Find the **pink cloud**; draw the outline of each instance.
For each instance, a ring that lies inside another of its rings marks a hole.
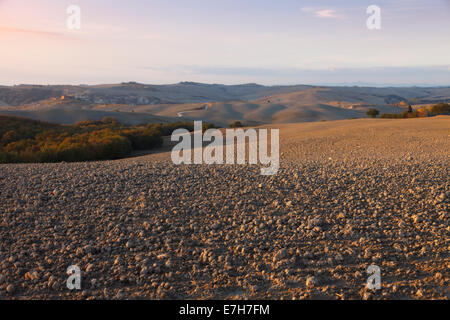
[[[303,7],[301,10],[308,13],[314,14],[315,17],[324,18],[342,18],[342,16],[336,13],[336,11],[332,9],[328,9],[319,7]]]
[[[324,10],[319,10],[315,12],[316,17],[325,18],[337,18],[338,16],[336,15],[334,10],[326,9]]]
[[[32,35],[43,36],[56,36],[54,37],[64,36],[64,34],[62,33],[47,31],[40,30],[24,29],[13,27],[0,27],[0,33],[19,33]]]

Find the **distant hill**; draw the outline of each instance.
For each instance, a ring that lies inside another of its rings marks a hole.
[[[301,85],[289,86],[264,86],[256,84],[228,85],[187,82],[165,85],[152,85],[129,82],[130,83],[95,85],[91,86],[49,86],[23,85],[8,87],[0,87],[0,113],[16,115],[42,120],[67,124],[86,119],[99,120],[106,116],[113,116],[123,123],[134,124],[145,122],[160,122],[171,121],[177,118],[205,120],[219,124],[227,124],[232,121],[239,120],[257,124],[330,120],[364,117],[368,108],[375,107],[383,113],[396,113],[409,104],[417,105],[441,102],[450,102],[450,87],[433,87],[429,88],[413,87],[400,88],[396,87],[377,88],[371,87],[334,87]]]
[[[51,98],[59,98],[64,95],[74,97],[85,102],[93,103],[122,104],[142,105],[168,103],[173,104],[196,102],[223,101],[236,100],[246,100],[255,99],[267,95],[279,93],[293,92],[299,90],[303,90],[312,87],[303,85],[295,86],[277,86],[269,87],[256,84],[231,85],[211,84],[206,84],[191,82],[182,82],[177,84],[161,85],[150,85],[131,82],[130,83],[95,85],[91,86],[84,85],[80,86],[53,86],[31,85],[21,85],[9,87],[0,87],[0,100],[8,105],[17,106]]]

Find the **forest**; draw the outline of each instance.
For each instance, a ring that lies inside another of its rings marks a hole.
[[[163,136],[167,136],[180,127],[193,131],[193,122],[178,122],[132,126],[127,126],[110,117],[97,121],[87,120],[71,125],[61,125],[18,117],[0,115],[0,163],[19,163],[72,162],[117,159],[129,156],[133,150],[147,150],[161,147],[163,143]],[[204,130],[215,126],[208,123],[204,125]]]

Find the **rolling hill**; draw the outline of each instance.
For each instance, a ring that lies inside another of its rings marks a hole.
[[[249,124],[323,121],[365,117],[366,111],[370,108],[376,108],[382,112],[399,113],[409,104],[419,105],[450,101],[450,87],[434,87],[430,88],[408,87],[403,88],[395,87],[378,88],[372,87],[332,87],[299,85],[293,86],[264,86],[256,84],[233,85],[205,84],[189,82],[167,85],[150,85],[131,82],[127,83],[86,86],[48,86],[22,85],[10,87],[0,87],[0,113],[21,116],[30,118],[67,124],[86,119],[97,120],[107,116],[113,116],[123,123],[134,124],[145,122],[165,122],[177,119],[202,120],[224,125],[236,120],[244,121]]]

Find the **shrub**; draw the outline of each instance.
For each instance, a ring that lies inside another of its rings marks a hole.
[[[379,111],[377,109],[371,108],[366,112],[366,115],[370,116],[372,118],[377,118],[375,117],[379,115]]]
[[[12,142],[19,140],[20,138],[19,134],[15,131],[11,130],[9,131],[8,131],[4,134],[3,135],[0,141],[0,142],[2,145],[6,145]]]
[[[231,128],[239,128],[243,127],[243,124],[239,121],[235,121],[233,122],[228,126]]]
[[[202,127],[202,131],[203,133],[208,130],[211,129],[213,129],[217,127],[213,125],[215,124],[209,123],[203,123]]]
[[[450,104],[446,103],[439,103],[435,105],[433,105],[430,109],[430,114],[433,115],[441,115],[450,114]]]
[[[179,121],[177,122],[161,124],[151,124],[147,125],[147,128],[156,130],[160,131],[161,135],[163,136],[167,136],[171,135],[174,130],[178,129],[182,129],[180,128],[186,129],[189,131],[193,131],[194,129],[194,123],[192,122],[184,121],[186,122]]]
[[[418,111],[414,111],[410,112],[407,110],[406,110],[399,114],[381,114],[380,118],[389,118],[393,119],[410,118],[415,118],[420,117],[420,112]]]
[[[421,108],[417,110],[418,116],[419,117],[428,117],[429,115],[429,113],[427,109],[425,108]]]

